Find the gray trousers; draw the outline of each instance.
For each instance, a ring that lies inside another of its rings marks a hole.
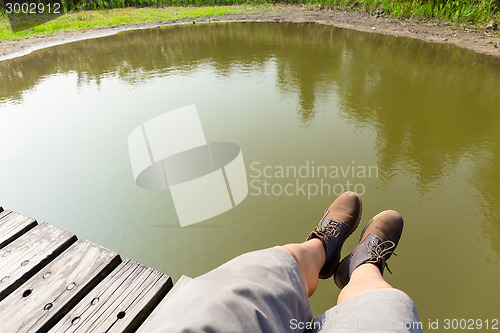
[[[314,318],[304,282],[298,265],[290,254],[278,248],[272,248],[244,254],[201,276],[193,279],[183,277],[183,283],[177,283],[164,300],[155,311],[155,316],[144,324],[140,331],[155,333],[166,332],[222,332],[226,333],[293,332],[421,332],[416,306],[408,296],[396,290],[380,290],[364,293],[333,307],[318,318]]]

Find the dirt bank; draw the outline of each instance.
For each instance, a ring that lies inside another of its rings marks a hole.
[[[473,51],[500,58],[500,37],[492,35],[490,31],[468,29],[434,22],[426,20],[416,20],[412,19],[404,20],[395,19],[382,16],[375,16],[362,12],[349,12],[306,8],[299,6],[291,6],[279,5],[272,6],[272,10],[249,14],[230,15],[197,19],[196,23],[218,22],[225,21],[244,21],[267,22],[285,21],[294,22],[312,22],[374,33],[380,33],[403,37],[415,38],[434,43],[446,43],[473,50]],[[182,20],[133,25],[127,25],[115,27],[80,31],[62,32],[49,36],[25,39],[18,41],[4,41],[0,43],[0,60],[8,59],[27,54],[35,50],[51,46],[78,40],[105,36],[114,34],[121,31],[195,22],[191,19]]]

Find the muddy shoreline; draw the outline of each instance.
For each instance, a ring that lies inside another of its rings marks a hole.
[[[0,61],[25,55],[39,49],[75,41],[112,35],[122,31],[151,28],[171,25],[182,24],[221,22],[311,22],[367,32],[420,39],[428,42],[450,44],[494,57],[500,58],[500,37],[492,35],[490,31],[469,29],[425,20],[417,20],[413,19],[403,20],[380,16],[373,16],[366,12],[340,11],[306,8],[299,6],[276,5],[271,7],[276,10],[247,14],[237,14],[203,18],[166,21],[153,23],[126,25],[115,27],[57,33],[49,36],[24,39],[17,41],[4,41],[0,43]]]

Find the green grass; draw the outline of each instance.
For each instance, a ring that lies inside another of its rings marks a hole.
[[[379,11],[383,9],[384,15],[402,18],[412,17],[417,18],[424,17],[436,20],[442,20],[471,27],[482,27],[494,18],[500,24],[500,0],[462,0],[456,1],[444,0],[305,0],[182,0],[62,0],[65,7],[71,9],[65,14],[43,24],[43,17],[39,16],[40,24],[25,30],[13,32],[6,15],[0,11],[0,40],[15,40],[30,37],[53,34],[58,31],[78,30],[116,26],[124,24],[132,24],[201,17],[254,12],[261,10],[269,10],[270,6],[253,6],[260,4],[287,3],[313,5],[335,9],[362,10],[370,12]],[[34,15],[28,18],[22,17],[21,20],[34,20]],[[167,5],[176,7],[161,7]],[[112,9],[109,7],[121,7]]]
[[[432,19],[443,20],[477,27],[487,24],[492,18],[500,22],[500,0],[460,0],[456,1],[448,0],[401,0],[397,1],[383,0],[304,0],[317,3],[326,3],[331,6],[342,6],[352,9],[357,8],[369,11],[384,9],[384,14],[399,18],[415,17],[414,18],[424,17]]]
[[[148,8],[125,8],[94,10],[80,11],[69,12],[51,21],[17,32],[13,32],[7,18],[4,14],[0,14],[0,41],[7,40],[17,40],[22,38],[49,35],[59,31],[65,31],[78,30],[116,26],[126,24],[134,24],[172,20],[176,20],[184,18],[194,18],[256,12],[257,8],[247,5],[237,5],[235,6],[182,7]]]
[[[62,0],[64,6],[71,10],[126,7],[131,6],[154,6],[177,5],[223,5],[246,4],[281,3],[318,4],[332,8],[344,7],[350,9],[358,8],[370,11],[383,8],[385,13],[399,18],[408,17],[425,17],[435,19],[444,19],[452,22],[476,25],[485,24],[492,18],[500,19],[500,0]]]
[[[271,3],[274,1],[258,0],[61,0],[64,8],[68,10],[80,10],[97,9],[112,8],[135,7],[150,7],[173,6],[219,6],[228,5],[251,4],[258,4]]]

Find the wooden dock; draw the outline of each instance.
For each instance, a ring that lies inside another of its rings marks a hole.
[[[79,239],[73,234],[46,223],[41,223],[12,211],[0,208],[0,333],[35,332],[67,333],[72,332],[135,332],[148,317],[161,302],[173,286],[172,279],[164,274],[130,259],[122,260],[117,253],[84,239]]]

